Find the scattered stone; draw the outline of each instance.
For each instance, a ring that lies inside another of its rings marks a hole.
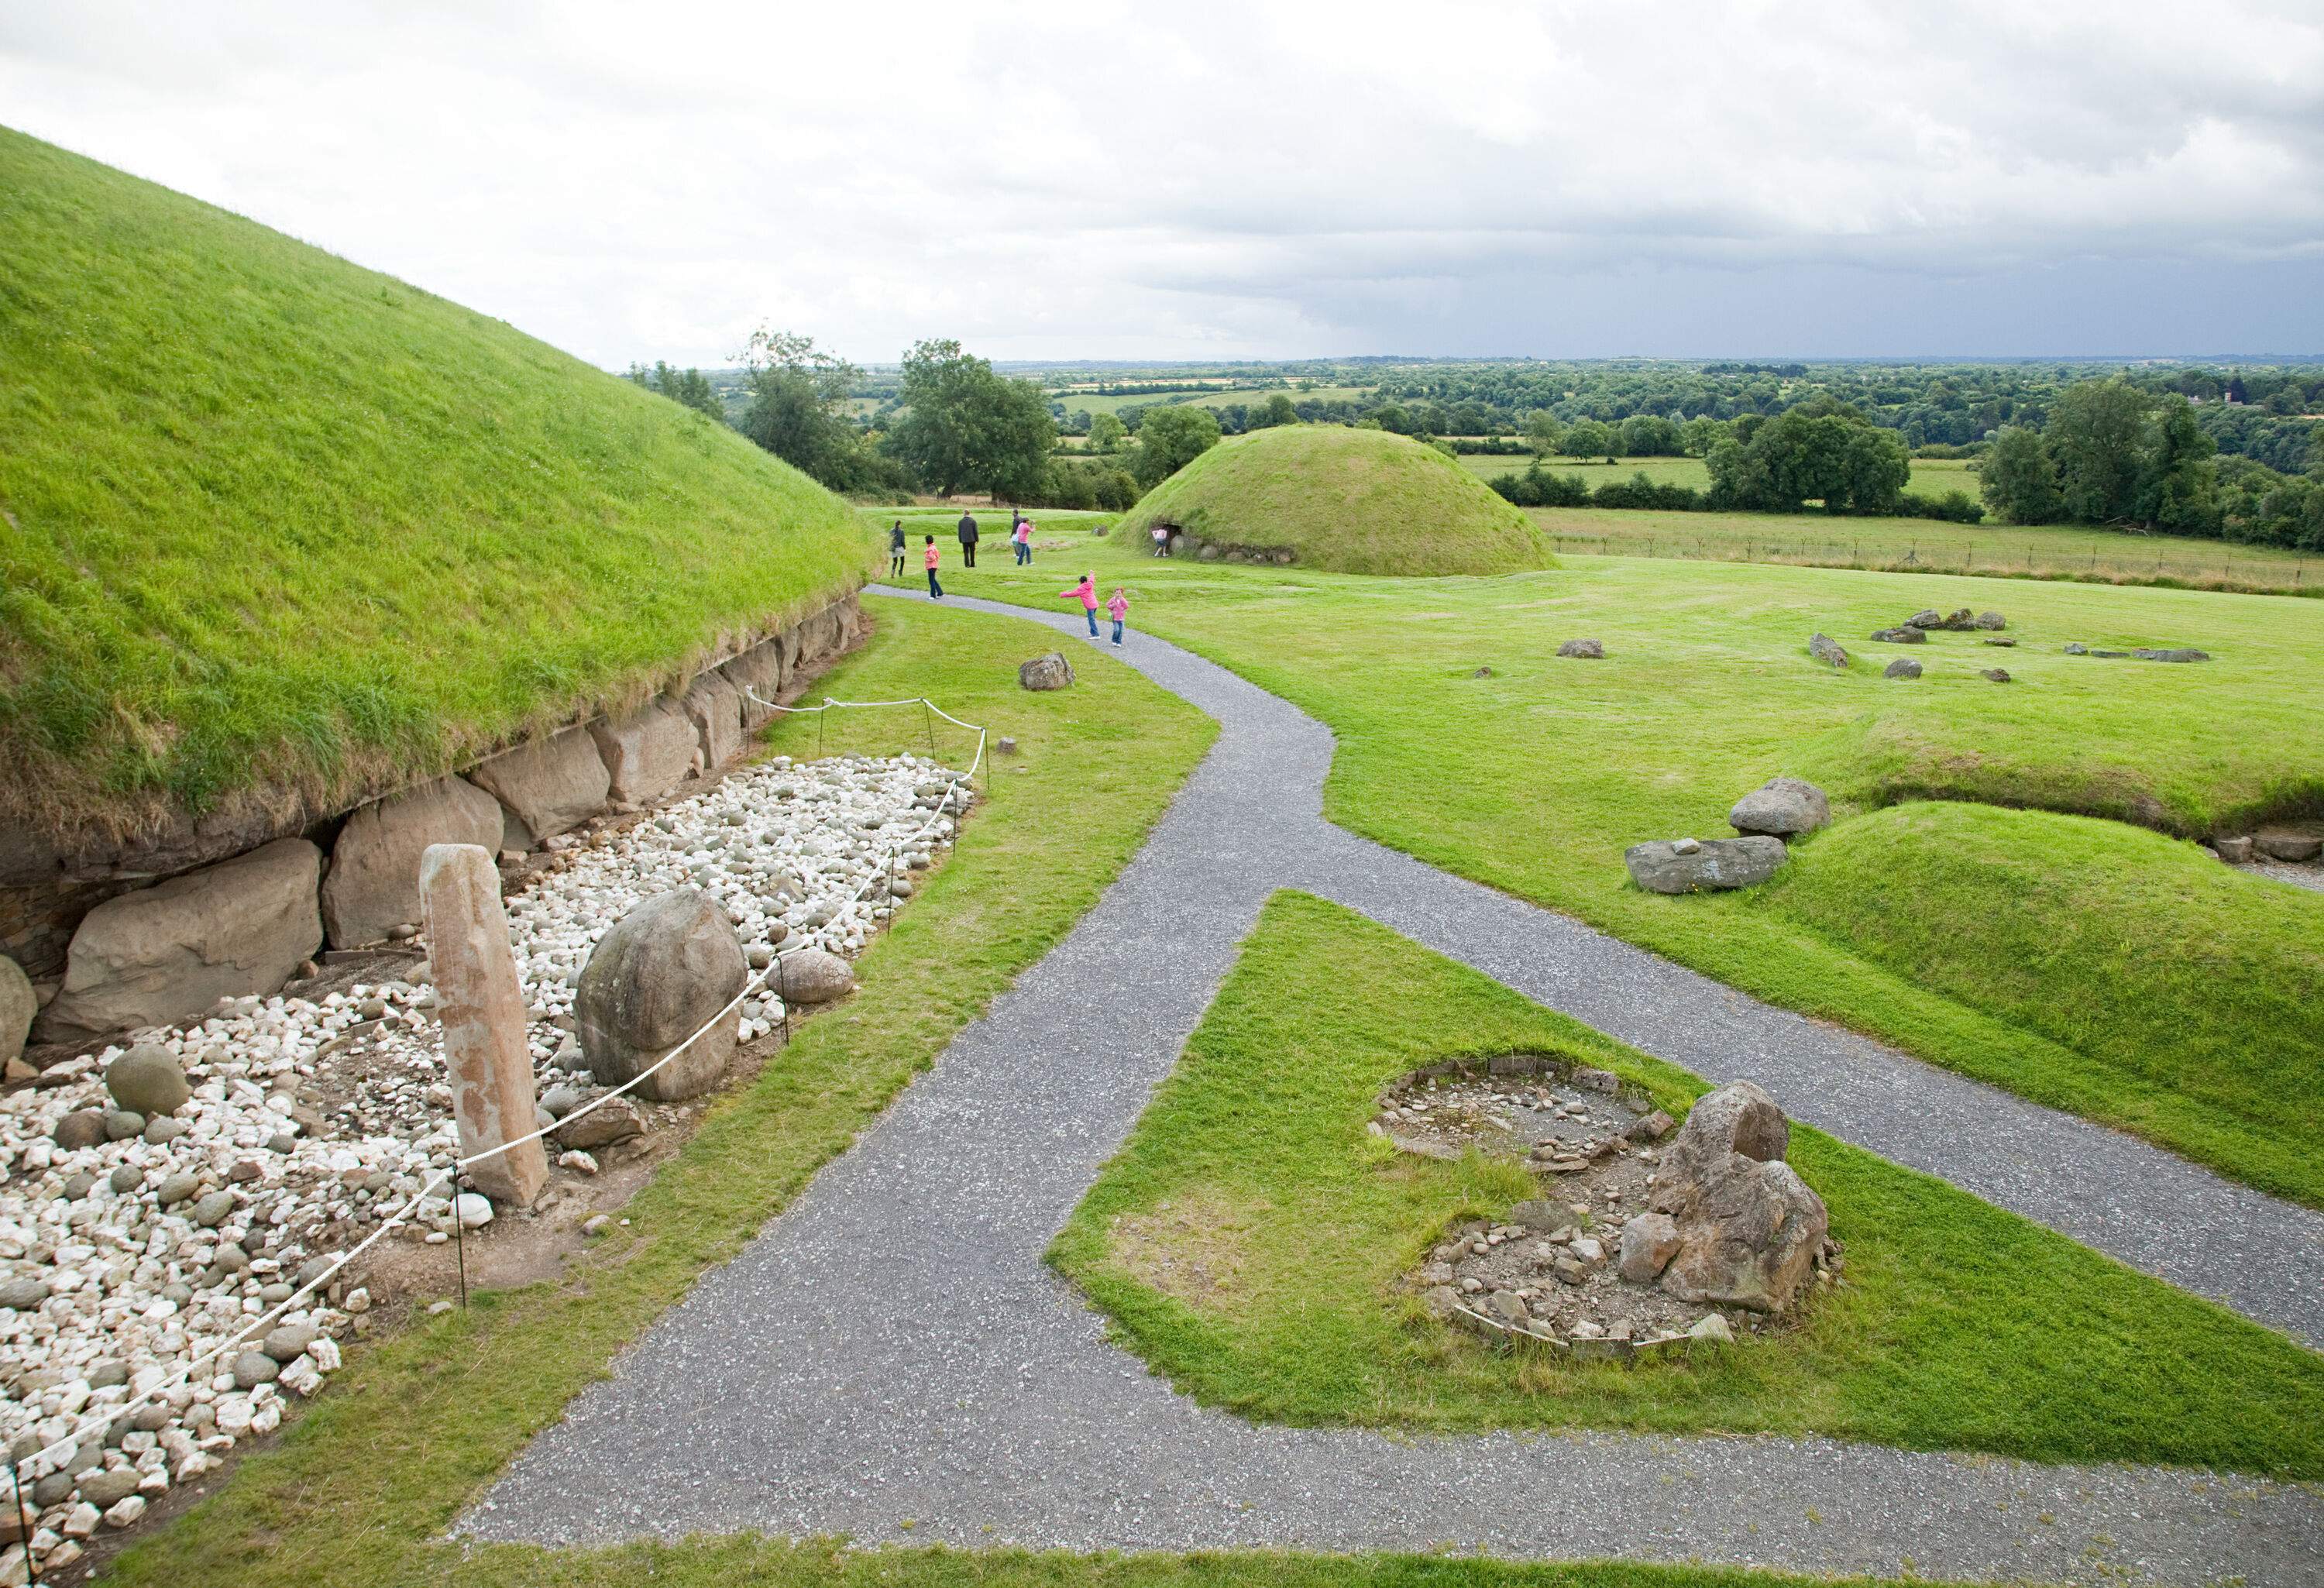
[[[1707,1343],[1720,1344],[1733,1343],[1735,1338],[1732,1328],[1722,1314],[1711,1313],[1707,1315],[1687,1331],[1687,1337],[1691,1340]]]
[[[1470,676],[1479,679],[1489,678],[1496,676],[1493,669],[1489,665],[1478,667]]]
[[[1648,891],[1667,894],[1744,888],[1766,882],[1784,863],[1786,850],[1783,839],[1764,835],[1704,842],[1694,852],[1682,852],[1668,841],[1654,841],[1632,846],[1625,854],[1625,863],[1635,883]]]
[[[1943,627],[1944,620],[1942,614],[1933,608],[1923,608],[1905,621],[1907,625],[1925,631]]]
[[[50,1284],[46,1279],[26,1275],[20,1275],[0,1280],[0,1309],[28,1312],[39,1308],[50,1293]]]
[[[2224,862],[2238,865],[2250,863],[2254,855],[2255,841],[2250,836],[2218,837],[2211,840],[2210,846],[2217,856]]]
[[[147,1122],[143,1114],[117,1109],[105,1113],[106,1136],[109,1141],[119,1141],[141,1135]]]
[[[2188,663],[2209,660],[2209,653],[2198,649],[2186,648],[2177,649],[2140,648],[2133,651],[2131,654],[2135,659],[2173,663]]]
[[[1873,642],[1886,643],[1914,644],[1925,643],[1926,632],[1916,626],[1905,625],[1876,631],[1869,637]]]
[[[1021,688],[1034,691],[1048,691],[1066,688],[1074,682],[1074,669],[1061,652],[1053,651],[1021,663],[1018,673]]]
[[[261,1384],[273,1382],[280,1375],[281,1364],[261,1350],[244,1350],[235,1357],[232,1371],[236,1388],[245,1390],[254,1390]]]
[[[676,1102],[703,1094],[723,1077],[737,1042],[740,1009],[727,1009],[749,978],[732,919],[698,887],[684,887],[655,897],[633,908],[605,933],[580,976],[574,1004],[582,1047],[592,1074],[604,1085],[619,1086],[647,1072],[708,1022],[715,1022],[680,1054],[641,1082],[635,1092],[654,1102]]]
[[[2006,623],[2003,614],[1997,611],[1987,611],[1977,615],[1972,625],[1978,630],[1999,631],[2006,628]]]
[[[61,1117],[52,1130],[51,1136],[57,1146],[69,1151],[96,1146],[106,1140],[104,1111],[91,1108],[69,1112]]]
[[[1923,674],[1923,664],[1915,658],[1899,657],[1890,661],[1883,670],[1883,678],[1909,679],[1921,678]]]
[[[2066,642],[2063,648],[2064,653],[2071,655],[2083,655],[2088,653],[2088,647],[2082,643],[2078,642]]]
[[[18,1061],[33,1021],[40,1010],[40,1001],[28,977],[14,959],[0,954],[0,1065],[13,1064]]]
[[[809,948],[783,955],[779,957],[776,983],[779,993],[786,1002],[804,1005],[825,1004],[846,995],[854,987],[855,978],[852,965],[834,954]]]
[[[1619,1244],[1619,1268],[1622,1278],[1630,1283],[1644,1285],[1653,1283],[1678,1251],[1681,1244],[1675,1221],[1666,1214],[1646,1213],[1633,1217],[1623,1225]]]
[[[480,1228],[491,1223],[495,1215],[489,1198],[473,1192],[462,1192],[453,1201],[453,1215],[464,1229]]]
[[[1777,777],[1746,796],[1730,809],[1729,824],[1741,833],[1773,836],[1784,838],[1810,834],[1830,824],[1830,809],[1827,797],[1817,786],[1796,778]]]
[[[562,1149],[590,1152],[643,1134],[646,1126],[639,1109],[625,1097],[616,1097],[560,1124],[552,1136]]]
[[[1999,668],[1980,669],[1979,676],[1997,683],[2006,683],[2013,680],[2007,669]]]
[[[1556,653],[1560,657],[1587,659],[1603,659],[1605,653],[1600,641],[1594,639],[1575,639],[1562,642]]]
[[[2324,852],[2324,836],[2274,830],[2255,834],[2251,841],[2259,854],[2273,860],[2296,863],[2317,860]]]
[[[1002,735],[997,741],[995,746],[995,754],[1012,756],[1018,753],[1019,748],[1016,739],[1012,736]]]
[[[1681,1300],[1781,1313],[1791,1311],[1815,1260],[1825,1253],[1830,1217],[1822,1201],[1784,1160],[1789,1127],[1782,1112],[1766,1092],[1748,1081],[1720,1087],[1699,1100],[1659,1166],[1649,1210],[1672,1216],[1681,1246],[1662,1272],[1661,1286]]]
[[[107,1066],[105,1075],[106,1088],[120,1109],[151,1118],[171,1115],[189,1099],[191,1092],[179,1060],[164,1047],[146,1041],[134,1046]]]
[[[1818,632],[1812,636],[1807,648],[1812,658],[1840,669],[1845,669],[1849,665],[1848,654],[1842,647],[1824,634]]]
[[[264,1336],[260,1348],[265,1355],[280,1364],[287,1364],[306,1353],[309,1346],[322,1335],[319,1328],[310,1323],[282,1325],[271,1331]]]
[[[1626,1133],[1632,1141],[1658,1141],[1674,1128],[1675,1121],[1667,1113],[1656,1108],[1634,1122]]]

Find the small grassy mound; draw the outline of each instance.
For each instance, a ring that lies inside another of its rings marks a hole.
[[[2176,1095],[2182,1131],[2209,1127],[2215,1154],[2231,1143],[2246,1166],[2273,1160],[2260,1183],[2293,1187],[2324,1148],[2324,896],[2235,871],[2192,845],[2090,817],[1951,803],[1911,803],[1850,818],[1804,845],[1753,903],[1784,914],[1859,956],[1980,1011],[2039,1033],[2077,1055],[2118,1093],[2135,1127],[2153,1131],[2147,1098]]]
[[[482,316],[234,216],[27,137],[0,133],[0,822],[57,833],[90,824],[129,828],[171,807],[200,811],[244,790],[275,806],[345,799],[441,771],[509,735],[643,697],[731,633],[818,605],[862,579],[872,540],[847,505],[728,429]]]
[[[1238,549],[1291,551],[1299,564],[1329,571],[1390,575],[1485,575],[1554,567],[1539,531],[1526,516],[1442,453],[1392,432],[1296,424],[1222,440],[1148,494],[1114,531],[1139,543],[1157,522],[1185,531],[1204,541]]]
[[[1429,1061],[1514,1051],[1552,1052],[1624,1073],[1682,1113],[1703,1085],[1336,905],[1287,892],[1273,899],[1175,1070],[1052,1247],[1052,1260],[1111,1314],[1135,1349],[1199,1399],[1264,1420],[1448,1430],[1605,1426],[1660,1433],[1768,1432],[2005,1454],[2043,1462],[2155,1461],[2309,1479],[2324,1473],[2324,1356],[1960,1191],[1796,1124],[1788,1158],[1829,1205],[1849,1283],[1818,1299],[1797,1332],[1753,1340],[1720,1357],[1632,1369],[1489,1345],[1432,1319],[1406,1282],[1450,1220],[1501,1214],[1532,1186],[1484,1159],[1440,1163],[1387,1151],[1366,1131],[1384,1081]],[[1205,1288],[1152,1282],[1165,1269],[1218,1280]]]

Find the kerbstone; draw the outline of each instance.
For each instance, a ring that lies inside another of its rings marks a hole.
[[[492,794],[461,778],[450,776],[358,808],[345,823],[333,846],[331,868],[322,885],[320,900],[326,930],[334,947],[352,947],[383,941],[395,927],[417,922],[420,917],[419,873],[422,854],[433,844],[465,844],[496,850],[503,845],[504,819],[502,805]]]
[[[619,722],[603,721],[591,724],[589,730],[610,777],[609,792],[613,800],[636,805],[657,799],[685,780],[700,747],[694,725],[674,702],[659,698],[637,714]]]
[[[505,834],[501,846],[522,849],[567,831],[604,808],[609,794],[611,777],[593,735],[583,728],[571,728],[495,756],[468,771],[467,778],[500,800],[521,827],[521,834]],[[507,839],[521,836],[524,842],[512,843]]]

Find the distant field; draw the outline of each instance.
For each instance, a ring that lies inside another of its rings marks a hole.
[[[1642,471],[1654,482],[1707,489],[1710,477],[1704,461],[1694,457],[1649,457],[1619,459],[1609,466],[1602,458],[1587,460],[1562,457],[1545,461],[1544,468],[1556,475],[1580,474],[1593,488],[1609,480],[1627,480]],[[1935,496],[1959,489],[1975,497],[1978,488],[1978,476],[1966,459],[1915,459],[1912,461],[1908,491]],[[1458,461],[1489,481],[1503,474],[1524,474],[1532,463],[1531,457],[1467,454]]]
[[[1558,551],[2079,580],[2126,584],[2161,584],[2266,593],[2310,593],[2324,583],[2324,558],[2282,549],[2071,526],[1962,525],[1923,519],[1640,511],[1581,508],[1527,508]]]
[[[1266,387],[1223,386],[1201,393],[1140,393],[1102,396],[1091,392],[1050,391],[1050,396],[1063,404],[1068,414],[1084,409],[1092,413],[1118,412],[1122,407],[1169,402],[1217,407],[1240,402],[1255,406],[1279,392],[1296,402],[1311,400],[1351,400],[1364,396],[1370,388],[1339,384],[1304,391],[1292,387]]]

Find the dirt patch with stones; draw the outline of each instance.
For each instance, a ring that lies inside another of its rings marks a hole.
[[[1438,1316],[1495,1338],[1536,1343],[1582,1360],[1645,1362],[1727,1344],[1738,1337],[1788,1332],[1801,1321],[1738,1308],[1707,1308],[1622,1277],[1619,1231],[1632,1217],[1646,1213],[1673,1119],[1610,1073],[1532,1054],[1434,1065],[1401,1077],[1382,1091],[1371,1130],[1407,1153],[1449,1161],[1474,1149],[1485,1157],[1523,1163],[1538,1179],[1541,1196],[1517,1203],[1502,1221],[1467,1219],[1452,1225],[1407,1281]],[[1817,1267],[1816,1289],[1840,1282],[1839,1243]]]

